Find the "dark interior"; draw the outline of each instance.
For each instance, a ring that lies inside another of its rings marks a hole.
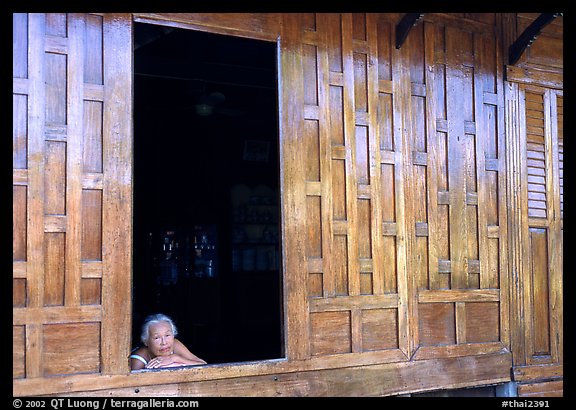
[[[178,338],[195,354],[211,363],[259,360],[283,357],[281,263],[279,217],[279,176],[277,63],[275,43],[168,27],[136,23],[134,35],[134,283],[133,345],[138,347],[141,324],[147,314],[161,312],[172,316],[179,330]]]

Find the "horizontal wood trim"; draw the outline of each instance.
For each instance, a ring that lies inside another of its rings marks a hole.
[[[96,84],[84,83],[84,99],[87,100],[104,102],[104,86]]]
[[[101,261],[86,261],[81,263],[81,278],[102,278],[103,270],[103,265]]]
[[[28,170],[26,169],[13,169],[13,185],[27,185],[28,183]]]
[[[143,23],[158,24],[175,27],[195,29],[222,34],[234,35],[263,40],[276,41],[280,35],[281,19],[281,15],[277,13],[133,13],[134,21]]]
[[[418,299],[418,303],[441,303],[464,302],[494,302],[500,300],[500,290],[496,289],[468,289],[456,290],[423,290],[419,292]]]
[[[173,394],[185,396],[195,395],[244,396],[248,393],[261,396],[267,394],[291,396],[297,394],[293,383],[302,383],[308,396],[369,395],[378,396],[414,392],[435,389],[440,385],[453,388],[510,381],[511,354],[507,353],[413,361],[398,361],[390,363],[370,363],[370,360],[399,357],[398,351],[336,355],[344,357],[334,357],[297,361],[276,360],[252,363],[217,365],[157,371],[144,371],[123,375],[79,375],[64,377],[13,380],[13,396],[22,396],[56,394],[77,394],[82,391],[92,396],[141,396],[154,392],[165,397],[166,393],[163,387]],[[357,360],[350,360],[352,356]]]
[[[22,78],[13,78],[13,93],[15,94],[28,95],[29,83],[28,79]]]
[[[551,364],[549,365],[523,366],[514,367],[513,372],[513,376],[515,381],[520,382],[531,382],[539,380],[546,380],[555,379],[563,377],[563,364]]]
[[[82,177],[82,189],[88,189],[103,190],[103,173],[84,173]]]
[[[336,311],[356,309],[398,308],[398,294],[387,294],[385,295],[371,295],[349,296],[342,296],[331,298],[319,298],[310,300],[310,311],[315,312]]]
[[[73,307],[61,306],[33,308],[32,307],[24,308],[13,308],[13,325],[42,325],[54,323],[96,322],[101,321],[102,313],[101,308],[98,304],[94,306],[77,306]]]
[[[420,347],[415,353],[412,360],[427,360],[437,358],[441,358],[458,357],[479,355],[494,354],[498,353],[503,354],[509,352],[506,346],[499,342],[494,342],[490,343],[467,343],[443,346],[430,346]]]
[[[66,232],[66,215],[46,215],[44,219],[44,232]]]
[[[536,383],[522,384],[518,385],[518,397],[564,397],[563,386],[563,380],[559,380],[557,381],[552,381]]]
[[[13,264],[13,278],[26,278],[27,265],[27,261],[14,261]]]
[[[506,81],[515,82],[525,84],[541,86],[548,88],[563,89],[563,74],[557,72],[545,71],[532,68],[506,65]]]

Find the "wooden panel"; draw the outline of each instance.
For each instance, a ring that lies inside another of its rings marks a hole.
[[[390,349],[399,349],[398,336],[398,332],[397,309],[371,309],[362,311],[362,351]]]
[[[518,397],[527,397],[531,398],[538,397],[563,397],[563,381],[552,381],[536,383],[520,384],[518,386]]]
[[[546,229],[530,228],[530,243],[531,267],[530,271],[531,277],[531,282],[530,299],[533,303],[531,307],[530,318],[531,323],[528,327],[531,331],[529,346],[529,353],[533,356],[547,356],[551,354],[550,336],[549,305],[549,271],[548,238],[548,233]]]
[[[453,303],[431,303],[429,304],[421,304],[419,307],[419,329],[420,343],[424,346],[431,346],[452,344],[456,344],[455,307]]]
[[[399,93],[395,94],[393,80],[398,74],[392,70],[392,24],[379,20],[376,16],[359,14],[308,14],[302,16],[302,72],[304,87],[303,103],[304,121],[303,148],[307,154],[304,163],[306,186],[306,255],[308,262],[308,297],[313,299],[309,305],[311,310],[312,354],[316,356],[330,354],[407,348],[406,327],[406,308],[395,309],[399,304],[396,294],[407,288],[398,282],[404,278],[404,244],[397,241],[403,233],[403,187],[400,155],[402,148],[399,114]],[[338,341],[326,339],[330,331],[320,326],[323,312],[333,312],[329,318],[348,330],[339,330]],[[375,299],[367,299],[385,294],[394,296],[394,306],[371,305]],[[355,300],[349,311],[342,310],[342,300]],[[386,324],[376,325],[378,319],[386,320]]]
[[[351,352],[351,334],[350,311],[343,311],[339,312],[325,312],[311,313],[311,355],[320,355],[342,353],[346,353]]]
[[[557,94],[543,88],[520,85],[520,119],[524,126],[521,136],[524,147],[518,171],[526,178],[522,188],[526,201],[522,210],[525,216],[519,233],[524,237],[521,270],[524,287],[522,295],[524,302],[519,308],[525,311],[525,321],[522,325],[523,331],[520,336],[524,346],[524,357],[520,356],[518,363],[532,365],[561,363],[562,351],[562,312],[558,304],[561,299],[562,275],[562,206],[560,174],[561,149],[563,150],[561,139],[562,128],[558,126],[558,117],[563,116],[557,105]]]
[[[558,17],[543,29],[540,34],[530,47],[527,48],[518,65],[524,66],[543,67],[550,69],[561,70],[563,67],[563,51],[563,43],[562,39],[563,27],[563,17]],[[518,13],[518,32],[520,33],[540,15],[537,13]]]
[[[45,306],[64,306],[64,285],[66,268],[65,265],[65,234],[61,233],[47,233],[45,236],[45,255],[44,288],[44,296],[43,298]]]
[[[66,143],[60,142],[46,141],[45,178],[45,190],[46,194],[45,201],[45,213],[48,215],[66,215],[66,197],[65,193],[66,183]]]
[[[500,321],[499,304],[495,302],[493,303],[466,303],[466,342],[469,343],[496,342],[500,340]]]
[[[13,195],[12,199],[13,203],[13,261],[26,261],[26,220],[27,198],[27,190],[26,186],[13,186]]]
[[[28,15],[25,13],[13,13],[13,78],[28,78]]]
[[[13,168],[18,169],[27,169],[27,115],[26,117],[28,100],[27,95],[15,94],[13,96]]]
[[[13,258],[14,262],[13,281],[14,331],[14,344],[18,349],[14,357],[15,377],[33,378],[48,375],[101,372],[101,352],[105,353],[104,365],[117,358],[121,369],[128,369],[123,348],[128,352],[128,341],[113,342],[121,349],[116,357],[100,345],[101,332],[119,328],[113,323],[131,309],[114,313],[114,308],[122,309],[122,303],[113,302],[104,326],[100,324],[103,295],[102,264],[95,275],[94,269],[84,270],[82,259],[104,262],[104,197],[112,188],[101,181],[104,173],[118,161],[130,169],[130,162],[113,150],[114,140],[104,136],[118,132],[118,123],[129,124],[131,115],[120,118],[122,110],[118,110],[115,118],[108,117],[108,129],[104,129],[106,100],[103,89],[114,83],[104,81],[103,46],[103,17],[95,15],[56,13],[14,15],[14,82],[13,179],[14,187]],[[109,269],[106,278],[114,278],[116,284],[130,276],[130,264],[118,258],[121,269]],[[107,197],[107,206],[115,208],[120,203],[128,203],[129,195],[119,201],[112,196]],[[108,172],[108,178],[119,178],[124,186],[127,179],[120,174]],[[128,40],[124,54],[127,60],[131,60],[131,46]],[[118,207],[123,219],[129,222],[131,213]],[[124,238],[129,238],[132,229],[123,225]],[[119,55],[113,54],[110,65],[117,67]],[[131,107],[131,102],[120,97],[122,108]],[[105,139],[112,154],[104,157]],[[122,96],[131,96],[129,81]],[[90,305],[92,310],[78,310],[79,305]],[[120,133],[121,137],[131,141],[130,133]],[[107,44],[114,48],[115,40],[111,36]],[[131,79],[132,71],[128,68],[125,79]],[[117,286],[113,292],[122,292],[122,286]],[[119,300],[130,301],[125,293]],[[130,248],[130,240],[122,241]]]
[[[106,14],[103,20],[104,96],[105,107],[103,118],[103,169],[104,173],[102,195],[102,256],[103,264],[102,299],[103,312],[102,321],[102,372],[109,374],[127,373],[126,352],[130,352],[131,338],[129,332],[118,333],[117,329],[131,329],[132,325],[131,315],[126,312],[131,312],[132,232],[132,160],[133,156],[132,115],[132,100],[126,97],[132,96],[132,16],[128,14]]]
[[[47,376],[52,375],[97,372],[100,370],[100,323],[71,323],[69,324],[57,324],[45,325],[43,328],[43,336],[42,340],[44,349],[43,374]],[[69,336],[74,333],[74,337]]]
[[[15,379],[22,378],[26,377],[26,368],[25,364],[26,348],[25,326],[13,326],[13,367],[13,378]]]
[[[102,192],[99,190],[82,190],[82,219],[81,256],[82,260],[102,260]]]
[[[473,289],[494,291],[506,284],[506,240],[505,173],[501,163],[505,159],[502,126],[503,89],[499,77],[499,53],[496,41],[491,35],[439,20],[435,23],[426,22],[413,28],[405,44],[410,62],[410,170],[411,176],[410,193],[413,209],[412,264],[418,290],[418,339],[421,346],[432,346],[421,357],[431,354],[452,354],[453,349],[465,349],[467,343],[486,343],[487,350],[492,343],[506,343],[507,337],[505,324],[507,300],[497,293],[483,300],[466,293],[456,297],[458,290]]]

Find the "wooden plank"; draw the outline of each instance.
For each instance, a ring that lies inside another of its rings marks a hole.
[[[371,250],[373,265],[372,281],[374,294],[379,295],[384,293],[386,288],[385,281],[384,263],[385,259],[382,232],[383,211],[382,204],[378,198],[382,198],[381,165],[381,140],[378,115],[379,97],[379,90],[380,86],[378,68],[378,16],[371,14],[366,14],[367,73],[367,80],[369,156],[369,174],[372,203],[371,227]]]
[[[561,380],[559,381],[550,381],[537,383],[521,384],[518,387],[518,397],[564,397],[563,385],[563,381]]]
[[[432,303],[455,302],[492,302],[500,300],[500,290],[496,289],[467,289],[459,290],[453,289],[455,290],[421,290],[418,295],[418,303]]]
[[[552,219],[550,223],[550,238],[549,249],[551,270],[549,274],[550,284],[549,292],[550,310],[550,327],[552,343],[552,356],[555,362],[563,362],[563,356],[563,258],[563,232],[562,221],[563,217],[562,206],[562,176],[560,172],[563,160],[559,152],[563,149],[563,130],[557,128],[562,127],[563,111],[563,107],[557,107],[557,97],[562,93],[551,92],[549,101],[550,129],[552,169],[552,188],[550,192],[553,198],[551,202],[552,208]]]
[[[38,395],[47,394],[79,394],[75,392],[88,392],[94,396],[140,396],[151,388],[153,392],[165,386],[169,394],[174,391],[174,384],[181,383],[178,394],[183,396],[200,395],[212,396],[216,395],[245,396],[247,392],[264,394],[273,393],[276,397],[279,388],[283,396],[295,396],[299,390],[293,388],[305,383],[307,396],[364,395],[387,395],[437,389],[438,385],[454,388],[510,381],[511,354],[507,353],[498,353],[477,356],[441,358],[408,362],[398,362],[344,367],[335,365],[344,361],[323,358],[309,362],[322,365],[308,367],[282,360],[226,365],[216,365],[166,371],[146,371],[128,375],[75,375],[65,378],[37,379],[18,379],[13,382],[13,396],[29,396],[31,391]],[[372,352],[375,358],[390,353]],[[357,382],[350,384],[351,379]],[[429,377],[421,377],[424,373]]]
[[[514,85],[509,96],[511,101],[512,121],[513,128],[506,131],[511,131],[511,135],[517,136],[517,150],[511,151],[517,153],[513,164],[518,168],[513,168],[512,176],[519,175],[517,179],[518,186],[517,191],[510,194],[518,198],[515,209],[519,216],[515,218],[509,214],[510,220],[518,223],[516,236],[517,242],[516,266],[520,276],[511,278],[512,290],[516,291],[514,295],[516,299],[516,315],[512,315],[511,320],[514,316],[525,317],[530,317],[530,310],[525,301],[531,284],[531,277],[528,273],[529,269],[526,262],[530,254],[528,226],[529,222],[527,202],[528,198],[527,171],[526,167],[527,159],[526,144],[527,140],[526,129],[526,104],[524,88]],[[514,365],[523,365],[527,364],[526,352],[527,346],[525,322],[513,322],[516,326],[512,335],[513,346],[517,349],[514,361]],[[512,231],[516,227],[510,227]]]
[[[216,33],[246,37],[270,41],[276,41],[281,32],[281,25],[283,21],[283,15],[279,13],[134,13],[134,21],[152,24],[160,24],[169,26],[202,30]]]
[[[28,104],[28,162],[27,237],[27,306],[33,309],[42,307],[44,303],[43,297],[44,281],[44,176],[45,169],[44,164],[45,87],[44,80],[45,16],[39,13],[29,14],[28,25],[28,43],[29,47],[28,62],[29,93]],[[42,344],[40,338],[41,326],[26,325],[26,376],[32,378],[41,376]]]
[[[351,296],[343,296],[332,298],[315,299],[310,301],[310,311],[313,312],[334,311],[338,311],[356,309],[398,308],[398,294],[386,294],[384,295],[373,295]]]
[[[100,320],[102,315],[101,310],[99,306],[82,306],[76,307],[52,306],[51,307],[33,308],[13,308],[13,321],[14,325],[34,325],[41,326],[42,324],[57,323],[92,322],[96,322]]]
[[[348,259],[348,295],[360,295],[360,283],[358,259],[357,197],[356,144],[355,100],[354,53],[352,42],[352,14],[342,14],[342,50],[344,83],[343,92],[343,122],[345,144],[347,148],[345,164],[346,192],[346,204],[348,227],[348,247],[347,251]]]
[[[80,301],[81,253],[82,177],[83,108],[84,46],[85,25],[84,15],[71,13],[68,17],[68,32],[69,40],[68,44],[69,54],[68,59],[67,120],[68,136],[66,159],[66,256],[65,305],[70,306],[78,306]]]
[[[531,382],[540,380],[544,380],[557,379],[563,377],[563,365],[561,364],[540,365],[532,366],[517,366],[513,368],[513,372],[514,380],[518,382]]]
[[[430,288],[435,289],[440,288],[439,275],[439,260],[438,237],[440,234],[439,230],[438,211],[439,200],[438,181],[438,175],[440,168],[439,141],[436,135],[437,119],[438,115],[436,106],[437,100],[437,94],[435,78],[435,70],[434,51],[436,39],[435,36],[435,25],[424,22],[425,48],[425,80],[427,88],[426,93],[426,104],[427,162],[428,202],[427,200],[428,210],[427,232],[428,238],[428,264],[427,268]]]
[[[130,350],[131,337],[128,331],[118,333],[118,329],[131,329],[132,253],[132,129],[131,125],[132,113],[132,35],[131,14],[106,14],[103,21],[105,105],[103,129],[104,146],[103,161],[104,166],[103,195],[103,245],[102,255],[104,276],[102,283],[102,343],[101,347],[102,371],[107,374],[127,373],[128,369],[126,355]]]
[[[467,288],[467,273],[465,269],[465,260],[467,253],[468,222],[466,212],[466,183],[464,170],[466,165],[465,161],[466,155],[464,144],[464,122],[462,118],[462,105],[466,99],[465,88],[466,74],[458,56],[462,51],[463,45],[459,36],[460,31],[446,26],[447,74],[446,95],[447,113],[450,120],[448,126],[448,149],[449,167],[448,184],[450,188],[450,205],[449,209],[450,227],[451,282],[451,287],[455,289]]]
[[[282,239],[284,250],[284,272],[286,344],[286,357],[291,360],[301,360],[310,356],[308,299],[304,236],[305,228],[305,215],[301,213],[305,209],[305,193],[303,189],[304,177],[302,167],[298,167],[303,131],[303,94],[300,19],[298,15],[288,14],[282,16],[282,27],[280,47],[279,76],[280,141],[281,163],[281,189],[283,193],[283,214]]]
[[[481,115],[476,114],[476,121],[477,131],[475,139],[476,163],[477,192],[478,234],[478,241],[477,245],[479,257],[480,288],[488,288],[491,284],[489,273],[489,265],[488,226],[487,213],[489,207],[499,206],[498,198],[491,202],[490,193],[488,190],[488,181],[486,173],[486,153],[485,140],[484,136],[489,136],[489,124],[486,123],[486,118],[490,118],[485,114],[485,93],[481,76],[475,73],[473,80],[474,84],[474,110]],[[488,55],[485,54],[489,51],[484,47],[486,39],[481,35],[474,35],[475,68],[475,72],[484,71],[487,63]]]
[[[506,65],[506,81],[524,84],[536,85],[556,89],[563,89],[563,77],[562,73],[545,70],[529,67],[522,67]]]
[[[409,58],[408,47],[404,47],[400,50],[394,50],[393,39],[390,34],[388,46],[392,51],[391,56],[393,91],[392,100],[393,108],[392,112],[394,160],[395,190],[394,190],[397,256],[397,285],[399,301],[398,307],[399,348],[408,358],[412,355],[416,347],[418,338],[418,317],[415,291],[409,273],[413,271],[413,260],[410,256],[413,248],[414,226],[408,222],[413,214],[414,205],[412,195],[412,167],[407,160],[412,150],[406,131],[410,123],[409,111],[411,108]],[[393,25],[389,25],[391,33]]]
[[[418,349],[413,358],[413,360],[425,360],[445,358],[464,357],[476,356],[477,355],[483,356],[507,352],[507,347],[500,342],[493,342],[491,343],[473,343],[451,344],[444,346],[423,346]]]

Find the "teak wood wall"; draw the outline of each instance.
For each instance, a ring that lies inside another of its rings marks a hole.
[[[401,49],[395,49],[395,30],[402,14],[14,14],[13,81],[13,374],[15,395],[55,394],[182,395],[386,395],[518,380],[520,394],[562,394],[562,186],[563,121],[561,23],[552,24],[542,37],[553,50],[532,48],[516,68],[507,66],[506,48],[535,16],[488,14],[428,14],[410,32]],[[126,357],[131,347],[132,185],[132,21],[169,25],[278,42],[283,252],[286,359],[130,374]]]

